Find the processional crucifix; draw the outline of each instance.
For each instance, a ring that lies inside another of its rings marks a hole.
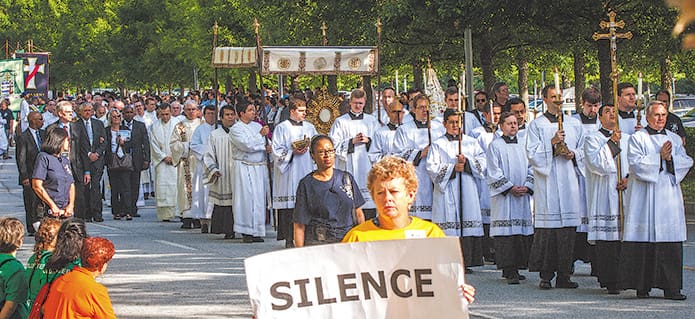
[[[619,125],[618,92],[618,82],[619,76],[617,68],[617,39],[631,39],[633,35],[631,32],[621,33],[616,32],[617,27],[621,29],[625,27],[625,24],[623,20],[615,21],[616,13],[612,11],[608,13],[609,21],[601,21],[600,24],[601,29],[608,29],[609,32],[601,34],[596,31],[593,35],[593,39],[596,41],[608,39],[610,42],[611,75],[613,90],[613,98],[616,126],[616,131],[620,129]],[[624,220],[623,211],[623,198],[622,190],[618,190],[618,206],[621,229]],[[616,164],[618,180],[620,183],[622,180],[621,165],[621,158],[619,153],[616,159]]]

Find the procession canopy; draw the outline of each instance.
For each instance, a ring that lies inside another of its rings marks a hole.
[[[212,60],[212,66],[215,68],[253,68],[257,67],[257,47],[215,47],[214,50]]]
[[[376,75],[378,71],[378,48],[369,46],[355,47],[325,46],[321,47],[296,47],[285,46],[281,47],[262,47],[260,66],[262,75],[362,75]]]

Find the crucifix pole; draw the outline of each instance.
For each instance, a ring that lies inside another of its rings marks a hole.
[[[322,21],[321,28],[320,28],[322,31],[322,46],[327,46],[327,37],[326,33],[327,27],[325,21]],[[325,83],[326,77],[324,74],[322,77],[322,87],[325,87],[326,85]]]
[[[616,13],[612,11],[608,13],[609,21],[601,21],[600,24],[601,29],[608,29],[608,33],[601,34],[596,31],[593,35],[593,39],[596,41],[608,39],[610,42],[611,75],[613,90],[613,97],[616,126],[615,131],[619,131],[618,104],[618,82],[619,76],[617,68],[617,38],[627,39],[631,39],[633,35],[631,32],[621,33],[616,32],[617,27],[621,29],[625,27],[625,24],[623,20],[615,21]],[[618,190],[618,204],[621,232],[623,225],[624,218],[623,207],[623,195],[621,190]],[[620,154],[619,153],[616,159],[616,164],[618,180],[620,182],[622,181],[621,160]]]
[[[380,84],[381,77],[380,62],[380,58],[377,57],[377,92],[378,96],[377,101],[377,118],[380,125],[385,125],[381,118],[381,104],[379,100],[381,100],[381,82]],[[382,23],[379,17],[376,24],[377,30],[377,55],[381,54],[380,53],[381,47],[381,41]]]

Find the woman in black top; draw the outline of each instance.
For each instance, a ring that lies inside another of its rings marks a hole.
[[[294,239],[296,247],[340,242],[346,233],[355,225],[364,222],[364,216],[361,207],[365,202],[354,179],[350,173],[334,168],[335,156],[335,150],[333,142],[328,136],[320,135],[312,139],[310,147],[311,155],[317,166],[316,170],[302,179],[298,185],[294,213]]]
[[[69,151],[70,143],[68,134],[64,129],[58,128],[47,131],[46,141],[42,141],[41,150],[36,159],[32,179],[32,188],[37,195],[45,204],[47,208],[47,216],[59,218],[68,218],[73,216],[75,193],[74,178],[72,174],[70,161],[65,155]]]

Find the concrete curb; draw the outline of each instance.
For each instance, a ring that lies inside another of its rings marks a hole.
[[[694,219],[695,219],[695,202],[686,202],[684,204],[686,218],[687,217]]]

